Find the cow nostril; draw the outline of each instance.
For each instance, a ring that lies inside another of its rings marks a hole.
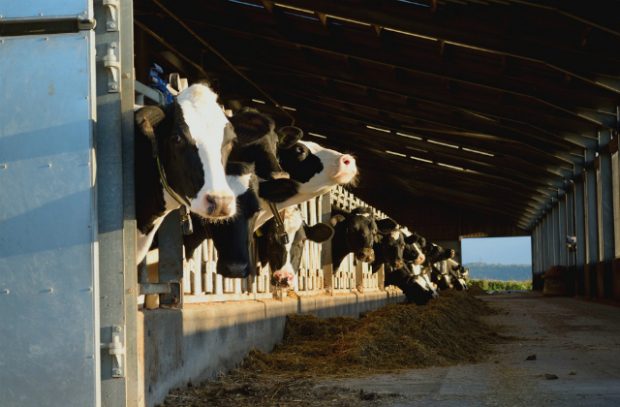
[[[224,217],[233,215],[235,211],[235,207],[233,203],[235,199],[233,195],[224,195],[206,194],[207,214],[211,216]]]
[[[353,157],[347,154],[346,154],[341,157],[341,163],[346,166],[347,166],[351,165],[354,161]]]

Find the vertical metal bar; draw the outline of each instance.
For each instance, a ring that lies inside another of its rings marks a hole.
[[[111,326],[116,325],[123,327],[125,352],[124,362],[124,377],[112,377],[112,358],[102,357],[102,406],[133,406],[138,404],[137,315],[136,297],[137,293],[137,270],[135,260],[135,225],[133,159],[133,117],[134,95],[133,54],[133,1],[121,0],[118,25],[116,31],[106,30],[106,24],[99,24],[96,29],[97,67],[97,150],[99,223],[100,277],[102,342],[111,341]],[[109,73],[105,66],[104,58],[110,51],[118,60],[118,84],[114,92],[109,85]],[[95,5],[95,16],[98,21],[105,22],[107,17],[106,10],[100,2]],[[115,43],[117,48],[110,48]]]
[[[164,220],[158,232],[159,252],[159,274],[160,282],[165,283],[170,283],[172,286],[172,294],[160,294],[160,303],[169,305],[182,306],[182,301],[183,289],[181,285],[184,271],[183,268],[183,247],[179,211],[172,211]]]
[[[328,291],[334,290],[334,267],[332,264],[332,249],[331,244],[326,244],[321,253],[321,264],[323,272],[323,288]],[[331,209],[330,194],[335,192],[331,192],[323,195],[321,198],[322,202],[322,211],[321,218],[322,222],[329,223],[331,216]]]
[[[599,164],[597,186],[599,246],[599,253],[600,271],[603,275],[598,278],[602,278],[603,288],[602,295],[607,298],[611,298],[613,290],[612,269],[612,262],[614,258],[614,251],[615,247],[614,238],[613,211],[612,177],[611,156],[608,149],[602,148],[599,154]],[[611,134],[609,130],[599,132],[599,145],[602,147],[607,146],[611,140]]]
[[[566,223],[566,198],[564,193],[563,195],[559,197],[558,207],[558,238],[557,243],[559,254],[559,264],[563,266],[568,266],[568,259],[566,247],[565,240],[567,234]]]
[[[596,296],[596,268],[598,257],[598,238],[597,215],[597,201],[596,172],[592,166],[585,171],[584,199],[586,227],[585,233],[586,243],[586,285],[587,289],[586,296]],[[585,159],[586,163],[593,163],[595,156],[595,151],[586,148],[585,155]]]
[[[612,179],[613,210],[614,238],[614,244],[615,248],[614,252],[616,258],[620,258],[620,162],[619,158],[620,154],[616,151],[611,157]]]
[[[574,205],[574,215],[575,235],[577,238],[577,245],[575,255],[576,277],[577,295],[585,295],[585,278],[584,269],[586,262],[586,247],[585,232],[586,228],[585,223],[585,197],[584,178],[581,173],[577,173],[575,179],[573,199]]]

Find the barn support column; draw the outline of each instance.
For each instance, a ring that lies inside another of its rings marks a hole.
[[[551,213],[552,225],[552,233],[553,261],[552,265],[556,266],[560,264],[560,247],[559,243],[560,237],[560,212],[559,201],[556,199],[554,199],[553,205]]]
[[[557,244],[559,252],[559,264],[563,266],[568,266],[568,254],[566,248],[565,240],[567,233],[567,221],[566,198],[566,194],[563,192],[561,192],[558,197],[558,221],[559,219],[558,228],[558,239]]]
[[[330,244],[325,244],[322,246],[321,257],[321,264],[323,271],[324,284],[323,285],[327,292],[333,292],[334,282],[333,284],[334,267],[332,263],[332,252]],[[321,199],[322,215],[320,221],[325,223],[330,224],[331,214],[331,208],[330,193],[322,195]]]
[[[574,232],[577,239],[577,244],[575,252],[576,289],[576,294],[582,296],[586,295],[585,288],[585,275],[586,255],[585,224],[585,209],[584,205],[585,201],[584,190],[584,174],[580,172],[575,177],[575,182],[573,190],[574,220],[575,227]]]
[[[612,264],[614,256],[613,200],[612,193],[611,158],[608,147],[611,139],[611,133],[608,129],[599,133],[599,155],[596,162],[598,164],[596,169],[597,179],[597,213],[598,245],[597,284],[598,297],[602,298],[611,298],[613,291]]]
[[[534,290],[541,290],[541,276],[543,272],[541,257],[542,248],[541,229],[541,222],[539,221],[536,225],[532,231],[531,243],[532,247],[532,281]]]
[[[102,351],[101,368],[101,406],[106,407],[135,406],[139,404],[137,389],[139,385],[138,374],[137,313],[137,270],[135,260],[135,219],[133,165],[134,91],[133,54],[133,0],[121,0],[113,6],[94,1],[94,13],[97,23],[95,31],[96,45],[96,69],[97,115],[96,128],[97,192],[99,215],[100,318]],[[123,349],[118,358],[105,347],[114,342],[118,338]]]
[[[584,176],[584,195],[585,217],[585,245],[586,253],[585,276],[585,293],[586,297],[595,297],[597,284],[596,279],[596,269],[598,261],[598,246],[597,201],[596,172],[592,165],[594,158],[595,151],[587,148],[585,152],[586,168]]]
[[[574,193],[574,184],[569,184],[566,193],[563,198],[566,211],[565,218],[566,236],[575,236]],[[576,290],[577,288],[575,283],[576,273],[576,253],[575,248],[568,249],[568,245],[564,244],[568,269],[570,278],[569,290],[572,294],[576,294]]]
[[[620,164],[618,148],[618,134],[616,133],[610,143],[609,147],[611,158],[612,186],[613,213],[614,235],[614,249],[613,272],[613,298],[620,301]]]

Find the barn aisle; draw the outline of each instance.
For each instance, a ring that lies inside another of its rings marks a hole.
[[[620,308],[568,298],[545,298],[535,293],[494,295],[481,297],[499,310],[498,314],[486,318],[489,322],[502,325],[501,334],[512,336],[513,340],[496,346],[497,352],[484,363],[411,370],[405,373],[338,381],[337,385],[381,394],[379,405],[392,406],[615,406],[620,405]]]

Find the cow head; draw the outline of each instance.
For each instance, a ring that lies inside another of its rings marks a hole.
[[[255,171],[257,176],[265,180],[276,179],[289,178],[288,173],[284,172],[277,159],[277,153],[279,140],[278,135],[275,130],[275,123],[270,117],[263,114],[254,109],[244,108],[232,116],[231,121],[237,138],[237,142],[229,158],[233,161],[252,162],[255,164]]]
[[[330,222],[336,231],[333,243],[335,245],[337,239],[339,244],[346,248],[346,253],[353,252],[356,259],[363,262],[373,263],[375,259],[375,254],[373,248],[375,237],[378,232],[378,228],[372,210],[365,208],[359,207],[349,213],[345,212],[338,212],[331,217]]]
[[[286,208],[280,212],[288,237],[289,243],[283,244],[277,236],[276,224],[273,218],[265,224],[256,232],[259,259],[263,266],[269,264],[272,273],[278,273],[282,275],[295,275],[300,266],[304,243],[308,239],[317,242],[322,242],[330,239],[334,232],[330,225],[320,223],[313,226],[309,226],[303,222],[301,212],[297,206],[291,206]]]
[[[402,268],[404,265],[403,257],[405,245],[404,236],[398,227],[398,225],[391,218],[387,218],[376,221],[379,233],[377,236],[377,241],[375,244],[375,254],[379,249],[381,252],[381,256],[378,256],[382,262],[388,264],[391,268],[398,269]]]
[[[281,180],[273,180],[267,193],[267,187],[264,182],[260,182],[259,196],[271,201],[279,203],[278,207],[282,208],[297,204],[325,193],[337,185],[352,183],[356,177],[358,172],[355,160],[351,155],[345,154],[323,147],[316,143],[299,141],[303,134],[302,130],[293,126],[287,126],[278,130],[280,141],[278,149],[279,161],[283,170],[290,174],[290,179],[298,183],[294,190],[288,185],[276,182]],[[267,205],[262,204],[262,210],[256,222],[256,227],[263,225],[272,215]],[[269,199],[268,195],[272,197],[277,197],[277,199]]]
[[[228,183],[231,187],[236,197],[237,212],[235,216],[224,221],[212,222],[195,214],[191,214],[194,225],[194,234],[183,236],[186,258],[191,258],[196,248],[207,238],[212,239],[218,255],[216,269],[217,273],[230,278],[244,278],[253,273],[254,269],[250,253],[250,238],[253,228],[253,217],[259,209],[259,204],[255,189],[251,184],[253,177],[253,166],[240,163],[229,162],[226,169]]]
[[[165,111],[156,106],[148,106],[136,111],[136,122],[142,132],[156,140],[160,161],[171,189],[189,203],[190,210],[206,218],[222,219],[234,215],[236,208],[234,196],[226,181],[224,167],[235,140],[235,134],[222,109],[217,102],[217,96],[206,84],[195,84],[182,91]],[[176,206],[175,201],[168,200],[171,205]]]
[[[403,254],[403,258],[405,262],[409,262],[416,266],[425,263],[426,257],[422,250],[418,244],[419,243],[407,243],[407,237],[405,237],[405,246]]]
[[[314,191],[320,191],[327,188],[352,182],[358,173],[355,159],[351,155],[342,153],[323,147],[316,143],[300,141],[303,135],[301,129],[291,126],[286,126],[278,130],[280,137],[279,158],[283,169],[289,173],[292,179],[299,181],[302,185],[300,189],[300,193],[310,193],[314,196],[319,195]]]
[[[424,305],[430,300],[438,296],[437,292],[428,278],[421,270],[418,266],[416,272],[407,266],[396,269],[391,269],[386,271],[385,280],[385,285],[392,285],[396,286],[402,290],[406,297],[408,302],[412,302],[420,305]]]

